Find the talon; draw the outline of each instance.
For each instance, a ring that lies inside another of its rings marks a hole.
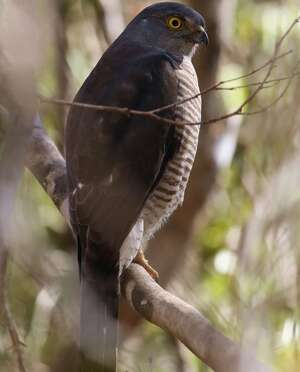
[[[159,276],[158,272],[154,269],[151,266],[148,262],[148,261],[145,257],[141,249],[140,248],[136,256],[133,261],[134,263],[138,264],[144,268],[153,279],[157,282],[158,282]]]

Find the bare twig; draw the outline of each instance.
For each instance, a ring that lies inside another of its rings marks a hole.
[[[298,72],[296,72],[288,76],[271,79],[265,82],[265,84],[264,89],[269,88],[271,88],[277,85],[281,82],[283,81],[290,80],[298,76],[300,76],[300,71]],[[217,87],[213,90],[229,91],[233,91],[234,90],[248,88],[253,86],[257,86],[261,85],[262,82],[260,80],[259,82],[255,82],[237,86],[225,87]]]
[[[190,97],[165,106],[160,107],[154,110],[146,111],[133,110],[126,107],[122,107],[98,105],[76,102],[72,102],[64,100],[52,98],[40,97],[41,102],[74,107],[78,107],[106,112],[116,112],[128,116],[138,116],[150,118],[159,123],[164,124],[180,126],[192,126],[216,123],[237,115],[242,115],[246,116],[248,113],[243,111],[246,106],[258,95],[260,91],[268,87],[269,83],[278,83],[285,80],[290,80],[300,74],[299,72],[295,72],[292,77],[280,77],[276,79],[269,79],[275,66],[276,68],[275,62],[291,54],[292,50],[279,54],[280,49],[284,41],[295,26],[299,22],[300,18],[298,16],[292,23],[285,33],[280,38],[275,45],[273,54],[269,60],[253,70],[241,76],[224,81],[221,81],[215,84],[204,91]],[[239,107],[231,112],[209,120],[200,122],[192,122],[176,121],[159,116],[158,114],[174,107],[178,106],[195,99],[214,90],[231,90],[251,86],[255,86],[256,88]],[[247,85],[238,87],[224,87],[225,84],[250,77],[265,69],[267,67],[267,71],[263,80],[259,82],[251,83]],[[260,111],[249,113],[250,116],[261,112]]]
[[[251,112],[247,112],[247,115],[256,115],[261,113],[266,112],[277,104],[285,95],[288,91],[293,81],[293,78],[299,74],[292,74],[291,76],[284,80],[288,80],[286,85],[281,93],[268,105],[264,107],[263,107],[259,110],[258,110]],[[295,69],[298,67],[299,63],[298,63],[295,68]]]
[[[237,77],[222,81],[219,82],[206,89],[206,90],[201,93],[205,94],[213,90],[214,90],[222,85],[240,80],[242,80],[251,77],[259,72],[263,70],[270,65],[271,61],[272,61],[272,57],[260,66],[245,74],[241,75]],[[274,62],[286,57],[293,53],[293,49],[283,53],[274,58],[273,59]]]
[[[214,90],[226,90],[230,91],[255,86],[260,86],[264,89],[269,88],[283,81],[290,80],[300,75],[300,72],[296,72],[289,76],[281,77],[268,80],[264,82],[263,81],[250,83],[238,86],[228,87],[222,87],[226,84],[235,80],[241,79],[245,76],[249,76],[249,74],[233,79],[222,81],[203,91],[186,99],[177,102],[151,111],[144,111],[132,110],[124,107],[108,106],[88,104],[77,102],[73,102],[61,99],[42,97],[44,96],[39,96],[41,102],[73,107],[78,107],[100,111],[113,112],[117,112],[128,116],[135,115],[153,118],[154,119],[163,123],[179,125],[199,125],[199,123],[186,123],[165,119],[155,114],[168,110],[173,107],[178,106],[195,99]],[[288,54],[285,53],[275,59],[275,60],[282,58]],[[250,74],[253,74],[253,71],[258,71],[261,69],[259,68],[252,71]],[[265,68],[266,64],[262,67]],[[205,124],[206,122],[201,123]]]
[[[0,305],[1,313],[4,319],[4,323],[7,327],[12,342],[12,346],[16,356],[18,367],[21,372],[27,372],[24,362],[22,352],[22,346],[26,346],[21,340],[14,320],[10,311],[9,306],[7,299],[6,288],[6,275],[8,259],[8,251],[2,247],[0,251]]]
[[[269,60],[267,64],[268,68],[264,78],[254,91],[248,97],[237,109],[230,113],[215,119],[210,119],[205,123],[208,124],[214,123],[220,120],[224,120],[232,116],[239,115],[247,115],[247,112],[243,112],[244,108],[256,97],[263,88],[263,87],[268,80],[273,70],[275,65],[275,61],[278,59],[280,47],[281,47],[284,41],[289,34],[299,21],[300,17],[295,19],[287,30],[276,43],[274,48],[274,52],[272,56]],[[253,114],[255,113],[251,113],[251,115]]]
[[[276,78],[268,80],[268,79],[261,81],[233,87],[224,87],[220,86],[227,83],[232,80],[222,81],[211,88],[181,101],[150,111],[142,111],[130,109],[126,107],[122,107],[98,105],[75,102],[60,99],[43,97],[44,96],[39,96],[42,103],[50,103],[58,105],[73,107],[80,107],[82,108],[105,112],[116,112],[128,116],[140,116],[150,118],[162,124],[166,124],[180,126],[192,126],[209,124],[221,121],[235,115],[251,115],[260,113],[262,111],[252,112],[253,113],[242,112],[243,108],[252,101],[259,91],[273,87],[283,81],[289,80],[290,83],[296,77],[300,75],[300,71],[289,76]],[[230,91],[243,88],[252,87],[252,86],[257,87],[255,95],[253,94],[237,109],[230,113],[210,120],[199,122],[190,122],[176,121],[159,116],[158,113],[165,111],[173,107],[178,106],[195,99],[202,95],[214,90],[225,90]],[[270,107],[277,103],[279,100],[275,101],[277,102],[271,104]],[[289,89],[290,84],[288,86]]]
[[[164,111],[175,106],[176,106],[180,105],[204,95],[212,91],[217,90],[225,84],[244,79],[252,76],[264,69],[270,65],[272,61],[272,58],[266,62],[262,65],[247,73],[237,77],[222,81],[218,82],[219,83],[214,84],[208,88],[197,94],[177,102],[173,104],[167,105],[151,111],[152,113],[156,113]],[[276,61],[285,57],[291,54],[293,50],[290,50],[280,55],[273,59]]]
[[[239,86],[231,87],[222,87],[227,83],[244,78],[245,76],[249,76],[261,70],[267,66],[273,65],[274,61],[284,57],[290,53],[284,53],[260,67],[245,75],[232,79],[221,81],[204,91],[185,99],[172,104],[149,111],[142,111],[130,109],[126,107],[122,107],[98,105],[67,101],[67,100],[39,96],[40,102],[72,107],[78,107],[105,112],[116,112],[128,116],[140,116],[150,118],[162,124],[165,124],[181,126],[192,126],[209,124],[221,121],[235,115],[248,115],[247,112],[242,112],[242,110],[246,105],[250,103],[261,90],[272,87],[276,84],[286,80],[290,81],[294,78],[300,75],[300,71],[289,76],[270,79],[271,80],[265,79],[259,82],[255,82]],[[254,86],[257,87],[255,95],[253,92],[239,108],[230,113],[210,120],[199,122],[190,122],[176,121],[159,116],[158,114],[172,108],[186,103],[212,91],[225,90],[232,90],[250,87]],[[251,115],[262,112],[260,111],[249,113]]]

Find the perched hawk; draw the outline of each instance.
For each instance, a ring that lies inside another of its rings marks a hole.
[[[126,116],[116,112],[98,111],[74,106],[69,113],[66,131],[66,153],[71,221],[78,244],[78,254],[81,277],[81,327],[80,342],[82,353],[81,371],[115,371],[116,359],[119,277],[124,269],[138,256],[141,263],[147,266],[139,252],[143,243],[152,236],[182,201],[196,152],[199,130],[198,126],[178,126],[162,124],[150,118],[131,115]],[[128,108],[143,111],[151,110],[189,98],[199,92],[197,77],[191,59],[198,45],[208,43],[203,17],[191,8],[177,3],[167,2],[153,5],[143,10],[127,27],[117,40],[108,48],[75,97],[75,102]],[[199,97],[160,112],[161,117],[187,122],[201,122],[201,99]]]

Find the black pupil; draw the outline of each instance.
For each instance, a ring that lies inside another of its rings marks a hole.
[[[174,27],[176,28],[179,27],[180,23],[179,20],[175,19],[172,21],[173,28]]]

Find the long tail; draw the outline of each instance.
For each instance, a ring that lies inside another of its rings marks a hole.
[[[118,330],[118,301],[119,297],[118,280],[118,267],[115,263],[113,266],[107,267],[102,261],[100,264],[86,259],[81,274],[81,297],[80,320],[80,348],[81,352],[80,363],[80,372],[116,372],[116,366]]]

